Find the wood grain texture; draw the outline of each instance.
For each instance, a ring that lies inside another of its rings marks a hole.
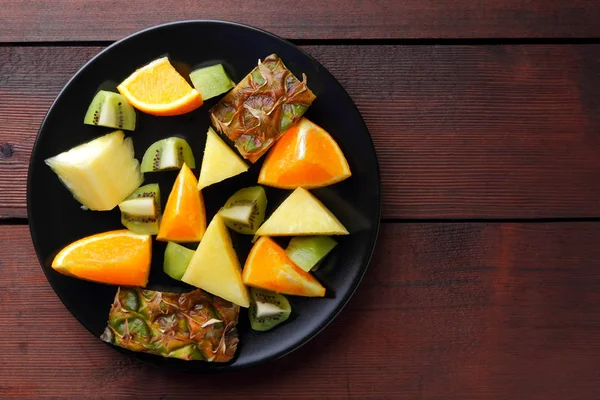
[[[276,0],[251,0],[240,2],[234,0],[212,1],[206,0],[170,2],[155,0],[140,0],[121,6],[100,1],[76,0],[47,1],[41,0],[19,1],[0,0],[0,41],[8,42],[29,41],[44,41],[115,40],[141,29],[165,22],[193,19],[218,19],[234,21],[259,27],[288,38],[299,39],[398,38],[493,38],[538,37],[599,37],[600,31],[597,22],[600,18],[600,4],[594,0],[573,0],[568,2],[560,0],[488,0],[474,1],[420,0],[328,1],[297,0],[292,4]]]
[[[362,112],[375,143],[382,172],[384,218],[497,218],[600,217],[600,108],[600,82],[597,78],[600,67],[600,45],[446,46],[364,46],[308,46],[302,47],[324,64],[346,88]],[[0,143],[6,151],[0,152],[0,217],[25,217],[26,177],[29,155],[42,119],[59,91],[80,66],[103,48],[99,47],[0,47]]]
[[[137,363],[109,348],[86,332],[61,304],[46,281],[35,256],[26,226],[0,226],[0,392],[1,398],[163,398],[276,399],[499,399],[590,400],[600,398],[600,355],[600,313],[597,306],[600,301],[600,252],[598,223],[504,224],[441,224],[383,224],[376,255],[365,278],[349,305],[329,327],[298,352],[270,364],[236,373],[213,376],[181,375]]]

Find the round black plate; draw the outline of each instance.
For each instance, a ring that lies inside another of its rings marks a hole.
[[[320,299],[290,297],[294,312],[289,321],[268,332],[261,333],[250,330],[246,312],[242,311],[239,324],[240,342],[236,358],[228,364],[183,361],[120,350],[145,361],[161,365],[195,370],[238,369],[280,357],[296,349],[313,337],[330,322],[348,301],[366,271],[376,242],[380,216],[380,179],[378,165],[371,138],[358,110],[344,89],[323,66],[292,44],[267,32],[239,24],[217,21],[184,21],[157,26],[134,34],[112,45],[91,60],[68,82],[51,107],[41,127],[31,156],[27,193],[29,225],[34,245],[48,281],[67,308],[96,337],[100,336],[106,324],[108,312],[117,287],[81,281],[58,274],[50,266],[54,255],[64,246],[87,235],[122,228],[118,208],[108,212],[85,212],[44,162],[47,158],[111,131],[112,129],[83,125],[83,117],[90,102],[98,88],[113,88],[137,68],[166,54],[183,73],[199,66],[218,62],[223,63],[233,80],[238,82],[262,59],[275,52],[296,76],[307,75],[307,84],[318,97],[305,115],[331,133],[348,159],[353,176],[343,182],[313,191],[337,216],[352,234],[339,238],[339,244],[326,263],[315,275],[327,289],[327,297]],[[136,156],[139,160],[150,143],[176,134],[187,139],[196,155],[198,174],[209,124],[208,110],[220,97],[208,101],[200,108],[186,115],[174,117],[155,117],[138,112],[138,125],[135,132],[128,134],[133,138]],[[256,184],[261,161],[248,172],[203,190],[209,221],[227,198],[239,188]],[[173,280],[162,272],[163,243],[154,243],[149,289],[179,291],[190,290],[189,286]],[[146,174],[145,183],[158,182],[161,186],[163,207],[177,172]],[[242,266],[251,245],[250,237],[234,234],[233,238]],[[269,213],[291,192],[267,188]]]

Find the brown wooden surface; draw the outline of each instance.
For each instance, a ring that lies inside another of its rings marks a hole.
[[[595,400],[600,398],[600,26],[600,2],[593,0],[350,0],[156,1],[119,2],[72,0],[51,1],[0,0],[0,399],[74,398],[135,398],[294,399]],[[381,167],[384,221],[373,261],[355,296],[332,324],[301,350],[267,365],[236,373],[212,376],[179,374],[140,364],[110,349],[86,331],[62,305],[45,279],[34,252],[27,227],[25,202],[27,166],[37,131],[49,106],[68,79],[105,44],[142,28],[177,19],[225,19],[250,24],[295,40],[336,76],[356,102],[373,137]]]
[[[600,136],[600,79],[600,44],[584,45],[404,46],[400,45],[348,46],[303,46],[335,75],[348,91],[362,112],[375,143],[381,167],[383,187],[384,218],[515,218],[600,217]],[[79,68],[102,48],[98,47],[37,47],[0,47],[0,143],[6,151],[0,153],[0,217],[25,217],[26,177],[30,153],[41,121],[60,89]]]
[[[600,398],[600,340],[600,268],[599,223],[459,224],[383,224],[375,259],[357,293],[339,317],[321,334],[296,353],[271,364],[237,373],[217,376],[182,375],[139,364],[105,346],[80,326],[63,306],[49,286],[36,259],[26,226],[3,226],[0,235],[0,398],[97,398],[340,399],[593,399]]]
[[[600,4],[595,0],[482,0],[478,1],[466,0],[384,0],[362,1],[328,0],[322,1],[296,0],[292,3],[278,0],[217,1],[207,0],[167,2],[156,0],[139,0],[121,4],[103,1],[71,0],[50,1],[40,0],[17,1],[11,0],[0,0],[0,42],[86,40],[115,40],[141,29],[161,23],[186,19],[218,19],[231,20],[259,27],[289,38],[298,39],[437,38],[594,37],[600,36]]]

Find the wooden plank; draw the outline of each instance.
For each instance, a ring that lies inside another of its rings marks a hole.
[[[335,0],[323,1],[297,0],[292,4],[275,0],[221,1],[198,0],[193,2],[166,2],[157,0],[143,0],[132,2],[125,7],[83,0],[46,1],[42,0],[24,1],[0,0],[0,7],[3,11],[0,17],[0,41],[11,42],[45,41],[116,40],[138,30],[166,22],[193,19],[219,19],[239,22],[259,27],[285,37],[294,39],[437,38],[506,38],[533,37],[599,37],[600,31],[597,22],[600,18],[600,5],[595,0],[574,0],[567,2],[559,0],[489,0],[450,2],[446,0],[403,0],[353,1]]]
[[[362,112],[375,143],[381,167],[385,218],[519,218],[600,216],[600,110],[600,81],[596,78],[600,67],[600,45],[449,46],[309,46],[303,47],[325,65],[346,88]],[[98,47],[0,47],[0,142],[11,146],[10,157],[0,155],[0,216],[25,217],[25,180],[29,155],[38,128],[50,104],[72,74],[102,48]]]
[[[0,398],[87,398],[93,394],[106,398],[170,398],[196,398],[200,392],[205,398],[243,399],[389,399],[393,398],[446,399],[599,399],[600,343],[597,338],[600,333],[600,270],[599,223],[557,223],[503,224],[498,223],[440,224],[383,224],[376,255],[365,278],[349,305],[329,327],[299,351],[271,364],[232,374],[201,376],[164,371],[135,362],[110,349],[86,332],[61,304],[46,281],[36,259],[26,226],[0,226],[0,355]]]

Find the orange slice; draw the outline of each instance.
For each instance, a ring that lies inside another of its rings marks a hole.
[[[258,183],[269,186],[286,189],[293,189],[301,187],[309,189],[327,186],[341,181],[351,176],[351,172],[347,160],[338,145],[328,132],[304,117],[295,125],[286,131],[283,136],[279,139],[268,153],[259,175]]]
[[[62,274],[85,280],[101,283],[128,286],[136,286],[145,287],[148,281],[151,261],[151,236],[137,234],[125,229],[106,232],[89,236],[72,243],[61,250],[52,262],[52,268]]]
[[[187,113],[201,106],[203,102],[200,93],[185,80],[170,63],[167,57],[163,57],[152,62],[137,70],[132,74],[117,87],[118,91],[127,99],[129,103],[139,110],[148,114],[159,116],[173,116]]]
[[[265,289],[284,294],[311,297],[323,297],[326,290],[311,274],[303,270],[291,261],[283,249],[271,239],[267,237],[261,237],[252,248],[249,254],[244,267],[242,275],[243,283],[249,286]]]
[[[199,242],[202,238],[206,229],[206,220],[204,200],[201,192],[197,190],[197,180],[195,176],[188,166],[184,163],[178,175],[168,198],[162,218],[158,234],[156,239],[160,241],[189,242]]]

